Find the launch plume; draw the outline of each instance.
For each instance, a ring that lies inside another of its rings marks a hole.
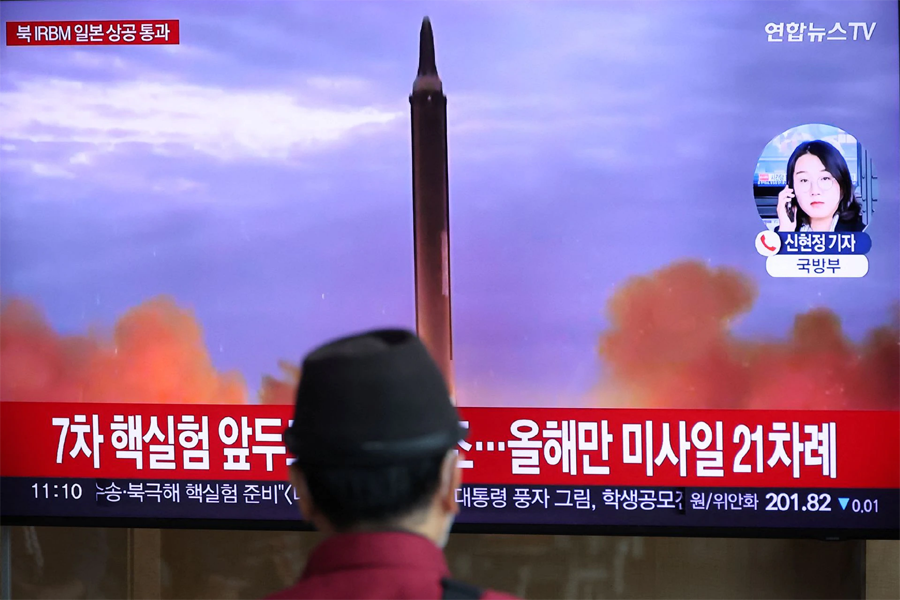
[[[0,397],[4,401],[108,402],[135,403],[236,404],[246,402],[247,394],[243,378],[237,373],[219,373],[213,365],[203,339],[202,331],[193,314],[180,308],[170,298],[158,297],[145,302],[124,314],[118,321],[110,335],[63,336],[54,332],[44,317],[34,306],[19,298],[5,302],[0,310]]]
[[[259,393],[260,403],[266,405],[290,405],[294,403],[296,390],[300,380],[300,368],[287,361],[281,360],[278,364],[282,374],[281,379],[268,375],[264,376]]]
[[[758,293],[752,280],[735,270],[686,260],[625,282],[606,306],[611,326],[600,336],[599,353],[605,372],[592,402],[602,406],[693,408],[812,409],[897,409],[900,405],[900,305],[894,308],[892,321],[870,331],[862,342],[856,343],[845,335],[839,317],[824,307],[797,315],[785,339],[742,339],[732,331],[733,322],[751,309]],[[122,315],[111,332],[66,336],[55,332],[37,308],[23,299],[6,300],[0,309],[0,400],[9,401],[231,404],[248,402],[247,388],[240,374],[219,372],[213,365],[195,316],[165,296],[149,300]],[[260,404],[291,405],[300,376],[299,366],[280,360],[281,376],[264,376],[259,392]]]
[[[600,336],[599,353],[608,371],[609,381],[603,381],[598,392],[599,404],[619,403],[634,406],[684,408],[825,409],[896,409],[900,404],[900,310],[895,310],[893,322],[873,330],[861,344],[854,343],[844,334],[839,317],[827,308],[818,308],[796,316],[787,340],[741,339],[732,332],[732,322],[751,308],[757,294],[753,281],[731,268],[711,268],[700,262],[678,262],[650,274],[628,280],[607,304],[611,327]]]

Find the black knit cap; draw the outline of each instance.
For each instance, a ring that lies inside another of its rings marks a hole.
[[[285,432],[285,444],[300,465],[351,466],[370,466],[387,465],[445,452],[465,438],[466,430],[460,426],[458,413],[451,401],[447,385],[438,367],[419,338],[410,331],[399,329],[382,329],[342,338],[328,343],[311,352],[304,360],[296,398],[294,422]]]

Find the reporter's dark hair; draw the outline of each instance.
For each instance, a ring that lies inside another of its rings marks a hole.
[[[440,486],[441,470],[446,452],[437,455],[433,455],[383,467],[343,467],[304,465],[293,465],[301,471],[314,504],[336,530],[341,531],[367,524],[377,525],[389,523],[426,507]]]
[[[851,175],[846,161],[841,153],[831,144],[822,140],[814,140],[801,143],[793,152],[788,161],[786,173],[788,187],[794,190],[794,171],[797,160],[805,154],[811,154],[819,158],[828,172],[836,179],[841,191],[840,199],[836,213],[841,222],[857,223],[861,219],[861,207],[855,198]],[[798,228],[810,223],[809,217],[798,204],[797,208],[798,220]]]

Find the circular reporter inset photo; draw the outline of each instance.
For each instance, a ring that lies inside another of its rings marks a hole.
[[[754,196],[758,212],[768,229],[780,232],[862,232],[869,225],[877,195],[877,183],[871,158],[857,139],[840,128],[823,124],[806,124],[787,130],[769,142],[759,158],[754,176]]]

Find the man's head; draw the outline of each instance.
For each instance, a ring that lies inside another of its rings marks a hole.
[[[458,509],[454,494],[461,481],[454,448],[465,433],[449,397],[446,382],[425,348],[414,334],[401,330],[381,330],[336,340],[313,351],[304,361],[298,390],[293,424],[285,433],[286,444],[297,459],[290,472],[302,513],[320,529],[330,532],[358,530],[411,529],[431,538],[442,545]]]

